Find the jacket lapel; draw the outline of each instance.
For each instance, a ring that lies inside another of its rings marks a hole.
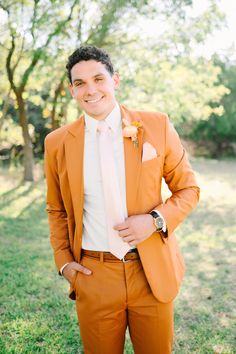
[[[84,116],[81,116],[74,124],[69,127],[67,136],[65,142],[65,151],[66,163],[68,174],[69,185],[71,193],[75,219],[76,223],[76,230],[77,236],[75,240],[74,246],[74,250],[75,258],[80,259],[79,249],[77,242],[81,243],[82,237],[83,211],[84,203],[84,187],[83,168],[84,146]]]
[[[126,200],[127,206],[128,216],[137,214],[137,204],[139,189],[140,185],[139,184],[140,179],[142,162],[141,163],[142,157],[143,133],[143,127],[138,129],[138,149],[133,144],[131,138],[123,138],[124,148],[125,167],[126,181]],[[125,118],[131,122],[138,119],[131,115],[129,111],[122,106],[120,106],[121,112],[121,119]],[[122,129],[125,127],[122,121]]]

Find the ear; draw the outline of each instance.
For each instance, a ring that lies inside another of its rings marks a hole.
[[[119,86],[120,80],[119,74],[115,72],[112,77],[114,85],[114,87],[116,90]]]
[[[72,84],[70,82],[69,89],[71,94],[74,99],[74,92]]]

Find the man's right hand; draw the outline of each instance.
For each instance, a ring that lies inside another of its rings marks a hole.
[[[78,263],[73,261],[66,265],[62,272],[62,274],[65,278],[70,284],[73,284],[73,282],[76,276],[77,272],[80,272],[86,275],[91,275],[92,273],[92,271]]]

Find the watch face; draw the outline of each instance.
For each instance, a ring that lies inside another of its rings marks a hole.
[[[164,224],[163,221],[164,220],[160,217],[157,217],[155,220],[155,222],[157,229],[162,229]]]

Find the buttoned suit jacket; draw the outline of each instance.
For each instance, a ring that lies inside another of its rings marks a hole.
[[[175,238],[174,230],[186,217],[196,205],[199,197],[199,189],[192,169],[177,133],[168,118],[166,114],[136,111],[132,111],[121,105],[121,117],[131,121],[140,121],[142,126],[138,131],[138,138],[139,146],[135,147],[130,138],[123,138],[126,182],[126,197],[128,216],[150,213],[153,208],[159,210],[165,219],[169,236],[165,239],[162,234],[155,232],[137,246],[140,257],[145,274],[154,296],[160,301],[166,303],[172,301],[177,294],[185,271],[184,262]],[[77,121],[62,127],[49,134],[45,140],[45,168],[47,183],[47,208],[50,230],[50,240],[54,253],[54,257],[58,272],[65,263],[73,261],[80,262],[81,254],[83,223],[84,191],[83,169],[84,135],[85,116],[81,116]],[[142,162],[142,149],[144,142],[149,142],[157,150],[157,156],[153,159]],[[172,194],[164,203],[161,194],[161,187],[163,177]],[[75,290],[72,284],[69,291],[69,297],[75,300]]]

